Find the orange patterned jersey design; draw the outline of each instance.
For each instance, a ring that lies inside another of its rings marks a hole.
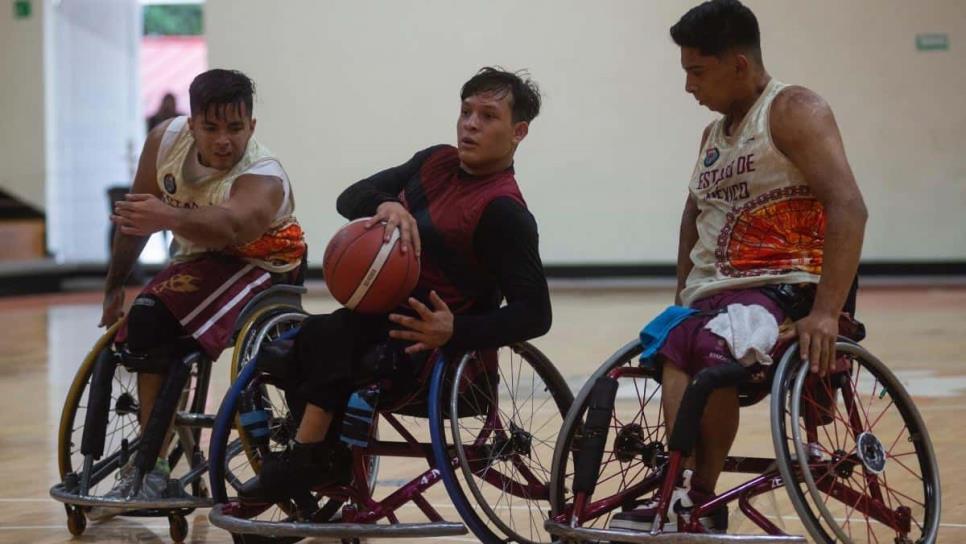
[[[306,254],[306,246],[303,230],[297,222],[293,220],[281,225],[267,232],[257,239],[237,247],[231,253],[242,257],[261,260],[276,264],[284,264],[296,262]]]
[[[765,203],[743,209],[734,217],[725,239],[719,240],[719,265],[724,273],[731,276],[746,276],[800,271],[821,275],[826,222],[824,208],[814,197],[802,195]]]

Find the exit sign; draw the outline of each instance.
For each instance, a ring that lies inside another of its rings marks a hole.
[[[31,14],[31,4],[30,0],[15,0],[13,4],[15,18],[22,19],[29,18]]]
[[[918,34],[916,37],[916,46],[918,51],[924,51],[949,50],[949,41],[948,34],[944,33],[927,33],[925,34]]]

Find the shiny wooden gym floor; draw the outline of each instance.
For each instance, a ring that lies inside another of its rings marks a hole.
[[[66,391],[80,361],[99,334],[100,296],[96,292],[0,299],[0,542],[71,542],[62,505],[48,498],[48,488],[58,479],[55,454],[57,425]],[[910,390],[926,422],[938,454],[942,483],[943,512],[939,543],[966,542],[966,443],[961,419],[966,413],[966,288],[864,288],[859,297],[859,317],[868,325],[869,335],[864,345],[896,371]],[[641,325],[667,304],[672,294],[665,288],[594,288],[570,285],[553,288],[554,324],[551,333],[535,342],[556,364],[575,391],[613,350],[635,337]],[[119,518],[102,524],[90,523],[83,536],[74,540],[84,542],[170,542],[166,518]],[[770,455],[772,447],[768,428],[766,402],[744,410],[734,454]],[[231,542],[230,535],[208,524],[205,510],[191,515],[188,542]],[[213,414],[227,384],[227,365],[224,357],[215,369],[208,410]],[[336,308],[321,286],[312,286],[305,308],[315,313]],[[428,496],[446,518],[458,521],[440,484]],[[400,478],[413,470],[394,460],[383,460],[379,478]],[[793,531],[798,520],[780,497],[771,513]],[[462,538],[429,540],[475,541],[470,535]],[[751,531],[747,521],[738,528]]]

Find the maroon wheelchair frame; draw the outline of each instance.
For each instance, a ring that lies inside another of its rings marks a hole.
[[[706,533],[710,532],[699,522],[700,518],[731,502],[737,501],[739,509],[756,525],[769,535],[789,536],[752,505],[750,499],[758,495],[784,486],[783,478],[775,466],[775,459],[769,458],[728,456],[722,472],[756,474],[754,478],[722,493],[707,502],[695,506],[688,520],[677,528],[680,533]],[[590,502],[586,492],[576,492],[571,504],[550,520],[555,523],[574,527],[619,508],[625,503],[657,490],[659,515],[650,534],[655,535],[662,532],[674,488],[682,469],[682,453],[672,450],[661,473],[656,473],[614,495]],[[906,536],[911,530],[911,510],[905,505],[893,510],[886,506],[880,482],[875,474],[865,473],[865,479],[871,498],[839,483],[835,478],[836,470],[845,463],[860,464],[861,460],[853,454],[842,458],[829,460],[811,459],[808,466],[820,490],[901,534]],[[863,427],[853,387],[838,387],[849,415],[848,422],[838,417],[856,436],[863,431]],[[849,379],[847,361],[839,358],[828,378],[820,379],[809,375],[807,386],[814,388],[823,384],[826,398],[833,398],[832,379]],[[829,410],[814,399],[802,397],[809,402],[805,412],[806,432],[809,442],[817,442],[820,414]],[[608,373],[609,378],[653,378],[653,370],[639,367],[618,367]],[[748,399],[742,404],[749,404],[761,399],[764,394],[757,398]],[[784,345],[775,350],[780,354],[788,345]],[[796,472],[797,479],[801,478],[801,465]]]

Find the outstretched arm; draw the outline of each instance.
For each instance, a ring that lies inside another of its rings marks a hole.
[[[124,293],[123,287],[147,241],[149,235],[124,232],[121,227],[115,231],[111,247],[111,255],[105,285],[105,295],[100,326],[109,327],[123,316]],[[143,146],[134,180],[130,192],[152,195],[157,198],[161,193],[157,183],[156,161],[161,139],[170,121],[165,121],[153,129],[149,134]],[[112,212],[111,219],[115,223],[116,214]]]
[[[234,182],[228,199],[221,204],[196,208],[179,208],[167,205],[153,194],[128,194],[126,200],[117,204],[117,223],[123,233],[138,236],[146,236],[161,230],[169,230],[201,246],[217,250],[240,245],[256,239],[270,227],[276,212],[280,208],[284,194],[281,180],[275,177],[249,174],[238,177]]]

